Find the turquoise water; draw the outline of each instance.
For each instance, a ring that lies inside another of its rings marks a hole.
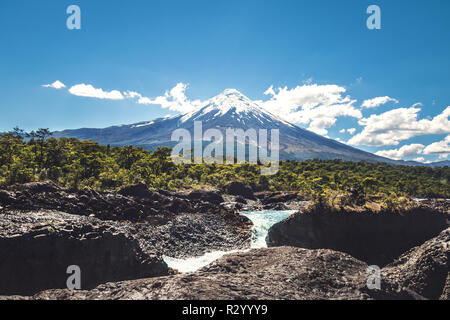
[[[273,211],[268,210],[264,211],[251,211],[240,213],[247,217],[252,221],[254,225],[253,232],[254,234],[251,248],[262,248],[267,247],[266,238],[268,234],[269,229],[275,224],[285,219],[296,212],[295,210],[291,211]]]
[[[262,248],[267,247],[266,239],[269,229],[275,224],[285,219],[297,211],[273,211],[267,210],[265,211],[252,211],[242,212],[241,214],[249,218],[254,223],[253,232],[253,237],[251,247],[252,249],[257,248]],[[178,259],[166,256],[162,257],[169,267],[177,270],[183,273],[193,272],[211,263],[226,254],[238,252],[244,252],[250,249],[245,250],[219,251],[210,252],[198,257],[193,257],[185,259]]]

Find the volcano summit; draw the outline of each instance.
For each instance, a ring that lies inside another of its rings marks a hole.
[[[172,132],[178,129],[186,129],[193,135],[195,121],[201,121],[203,125],[203,130],[214,129],[220,130],[224,135],[227,128],[241,129],[245,130],[252,129],[279,130],[279,151],[280,159],[303,160],[318,158],[319,159],[340,159],[350,161],[386,162],[394,164],[398,162],[363,151],[324,137],[294,125],[270,113],[235,89],[228,89],[207,101],[204,105],[191,112],[166,118],[161,118],[150,121],[127,125],[116,126],[100,129],[91,129],[87,128],[61,131],[53,133],[56,138],[65,137],[71,137],[83,140],[91,140],[104,145],[121,146],[128,145],[139,146],[151,150],[161,146],[173,147],[176,143],[171,140]]]

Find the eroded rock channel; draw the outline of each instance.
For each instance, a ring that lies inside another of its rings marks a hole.
[[[253,194],[234,185],[226,196],[215,190],[205,190],[173,192],[148,190],[144,185],[135,185],[116,192],[101,193],[90,190],[64,190],[51,183],[33,183],[0,190],[0,294],[2,299],[448,299],[449,287],[448,258],[449,252],[448,205],[445,201],[439,206],[420,203],[404,212],[371,212],[346,210],[341,212],[327,211],[316,205],[308,205],[294,193],[285,192]],[[230,252],[197,271],[181,274],[168,267],[163,257],[182,259],[201,256],[216,251]],[[270,228],[265,224],[269,248],[265,248],[265,234],[255,234],[256,219],[239,213],[263,210],[298,210],[294,214]],[[83,274],[81,291],[66,290],[66,268],[70,265],[79,265]],[[371,263],[381,266],[382,286],[380,290],[369,290],[366,285],[367,268]]]
[[[163,191],[159,192],[151,191],[142,185],[132,186],[115,193],[100,193],[90,190],[64,190],[51,183],[31,183],[0,191],[0,253],[2,257],[0,264],[0,294],[30,294],[50,288],[65,288],[66,268],[70,265],[78,265],[83,270],[83,287],[88,288],[105,282],[150,277],[169,274],[170,270],[162,259],[163,255],[181,258],[201,255],[208,251],[237,249],[250,247],[252,222],[235,210],[224,207],[222,196],[214,191],[174,192]]]

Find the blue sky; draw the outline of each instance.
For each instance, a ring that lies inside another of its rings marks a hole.
[[[100,127],[144,121],[182,111],[168,104],[165,108],[155,104],[138,103],[139,98],[103,99],[72,94],[69,89],[80,84],[89,85],[106,93],[116,90],[121,93],[132,91],[153,102],[180,83],[189,85],[173,92],[185,96],[187,102],[208,99],[228,88],[235,88],[254,100],[271,101],[274,108],[287,101],[298,125],[367,150],[396,158],[430,160],[447,159],[450,130],[447,107],[450,103],[450,2],[446,0],[420,1],[367,1],[357,0],[327,1],[252,1],[248,0],[234,1],[168,1],[134,0],[126,1],[1,0],[0,5],[0,38],[3,46],[0,52],[0,109],[0,131],[8,130],[17,125],[27,130],[45,127],[55,130],[84,127]],[[366,8],[373,3],[381,8],[381,30],[369,30],[366,26]],[[82,30],[68,30],[66,8],[73,3],[81,8]],[[299,101],[321,97],[331,98],[316,110],[304,110],[304,105],[294,105]],[[389,96],[388,102],[369,108],[361,107],[365,100]],[[53,84],[57,79],[67,86],[59,90],[41,85]],[[330,117],[336,109],[336,96],[342,112]],[[272,94],[263,94],[272,87]],[[286,92],[277,90],[286,87]]]

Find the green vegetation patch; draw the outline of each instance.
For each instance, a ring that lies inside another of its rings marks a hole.
[[[450,167],[434,168],[422,166],[394,166],[383,163],[349,162],[336,160],[282,161],[278,173],[273,176],[261,176],[259,165],[246,163],[230,165],[209,164],[189,164],[175,165],[170,158],[171,149],[163,147],[152,152],[133,146],[117,147],[103,146],[91,141],[82,141],[71,138],[54,139],[47,129],[41,129],[36,132],[26,133],[16,127],[12,132],[0,134],[0,186],[4,187],[15,184],[51,180],[64,187],[82,188],[87,187],[97,190],[116,190],[128,185],[143,182],[153,189],[169,189],[169,190],[212,187],[223,190],[225,185],[233,181],[243,182],[256,191],[294,191],[308,198],[333,198],[336,202],[338,197],[350,198],[352,203],[362,202],[369,196],[392,197],[392,202],[402,196],[441,198],[450,198]]]

